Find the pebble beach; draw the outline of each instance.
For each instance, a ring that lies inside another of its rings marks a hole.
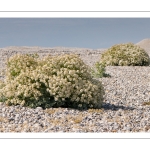
[[[128,132],[150,132],[150,66],[146,66],[142,67],[138,66],[107,66],[106,69],[106,73],[110,75],[110,77],[96,78],[102,82],[105,92],[103,105],[101,109],[96,109],[80,110],[69,108],[49,108],[44,110],[40,106],[35,109],[19,106],[7,106],[3,103],[0,103],[0,132],[64,132],[87,133],[95,132],[93,133],[108,132],[117,132],[121,133]],[[29,47],[8,47],[0,50],[0,54],[1,74],[0,79],[4,78],[2,71],[5,67],[5,63],[6,59],[13,55],[17,53],[38,53],[41,57],[50,54],[54,55],[57,54],[61,54],[70,53],[74,52],[80,55],[81,59],[88,65],[91,66],[99,60],[101,54],[104,49],[95,50],[74,48],[75,49],[63,48],[51,48]]]

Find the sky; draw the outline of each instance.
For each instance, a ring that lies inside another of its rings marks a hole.
[[[129,42],[136,43],[144,39],[150,38],[150,18],[0,18],[0,48],[11,46],[28,46],[51,47],[67,47],[88,48],[93,49],[108,48],[116,44],[127,43]]]

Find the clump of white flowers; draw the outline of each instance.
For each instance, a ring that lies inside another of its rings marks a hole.
[[[100,108],[102,104],[103,100],[104,91],[101,82],[93,79],[90,73],[89,67],[80,59],[78,55],[72,54],[61,55],[53,56],[47,56],[41,59],[39,59],[38,55],[24,55],[18,54],[8,59],[7,64],[7,68],[6,77],[3,83],[1,81],[0,92],[0,101],[4,101],[7,105],[15,105],[19,104],[20,105],[32,107],[34,108],[39,106],[44,108],[53,107],[61,107],[86,108]]]
[[[100,63],[105,65],[106,66],[148,66],[150,64],[150,60],[149,56],[145,51],[145,50],[138,46],[131,43],[126,43],[128,44],[118,44],[113,46],[106,51],[101,55],[101,58]]]
[[[9,58],[7,61],[7,75],[6,73],[7,77],[13,78],[12,79],[19,75],[22,72],[26,72],[26,70],[34,70],[38,64],[37,57],[38,59],[38,55],[36,54],[29,55],[29,54],[24,55],[18,54],[14,55],[14,56]]]

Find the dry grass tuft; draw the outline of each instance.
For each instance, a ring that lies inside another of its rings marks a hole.
[[[150,105],[150,102],[143,102],[143,106],[148,105]]]

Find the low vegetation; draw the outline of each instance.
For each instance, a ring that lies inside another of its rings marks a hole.
[[[4,102],[8,105],[19,105],[31,107],[33,108],[38,107],[48,108],[53,107],[69,107],[82,109],[91,108],[101,108],[103,100],[104,91],[101,82],[96,80],[92,78],[89,67],[80,59],[78,55],[72,54],[52,56],[47,56],[41,59],[39,58],[37,54],[33,55],[24,55],[18,54],[9,58],[7,62],[7,66],[6,77],[5,81],[0,83],[0,101]]]
[[[105,66],[148,66],[150,64],[150,60],[149,56],[146,52],[145,50],[138,46],[131,43],[126,43],[128,44],[118,44],[113,46],[107,50],[101,55],[101,59],[99,63],[104,65]]]
[[[106,68],[105,64],[103,64],[98,62],[97,61],[92,69],[91,73],[93,77],[98,78],[106,77],[110,77],[110,75],[106,73]]]

